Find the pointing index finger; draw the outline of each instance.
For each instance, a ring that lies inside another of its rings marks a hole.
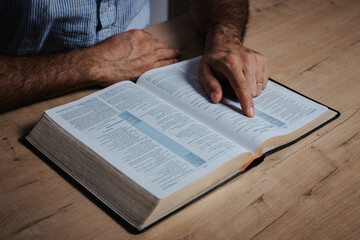
[[[251,90],[249,85],[242,71],[239,71],[238,69],[234,69],[229,71],[225,71],[225,74],[231,85],[235,93],[246,116],[250,117],[254,117],[255,113],[253,100],[251,96]]]

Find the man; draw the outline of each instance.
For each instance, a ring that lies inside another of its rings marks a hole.
[[[153,38],[150,34],[140,30],[125,31],[130,28],[141,26],[148,13],[149,0],[134,1],[130,0],[104,0],[92,1],[70,0],[33,0],[25,1],[5,0],[0,2],[0,112],[36,101],[90,86],[108,86],[122,80],[136,80],[144,71],[178,62],[179,51],[169,47],[167,43]],[[199,69],[199,77],[213,103],[218,103],[223,95],[222,81],[228,81],[235,93],[246,115],[250,117],[254,117],[254,109],[252,97],[258,96],[268,83],[266,60],[262,55],[243,46],[243,42],[248,16],[248,0],[191,0],[191,13],[195,27],[203,34],[205,41],[204,56]]]

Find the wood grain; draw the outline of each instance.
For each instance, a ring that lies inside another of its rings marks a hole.
[[[268,59],[271,77],[306,95],[340,111],[341,117],[292,146],[271,155],[262,163],[245,174],[145,232],[137,235],[132,234],[47,164],[20,143],[18,139],[31,129],[46,109],[77,99],[97,89],[84,90],[0,114],[0,239],[7,239],[360,239],[360,233],[360,96],[360,67],[360,1],[352,0],[311,1],[281,0],[251,0],[251,16],[245,45],[264,54]],[[155,37],[168,41],[171,46],[181,49],[183,59],[201,54],[202,43],[192,26],[189,14],[148,29]]]

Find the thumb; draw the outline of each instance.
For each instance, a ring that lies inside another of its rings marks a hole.
[[[212,72],[209,66],[205,63],[201,63],[198,74],[199,80],[202,84],[204,86],[205,90],[213,103],[218,103],[222,98],[223,93],[221,85],[217,79]]]

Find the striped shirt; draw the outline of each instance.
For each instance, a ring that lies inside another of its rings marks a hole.
[[[60,52],[89,47],[115,34],[134,28],[143,28],[148,26],[150,21],[150,5],[149,0],[0,0],[0,54],[4,55],[21,56],[29,56]]]

